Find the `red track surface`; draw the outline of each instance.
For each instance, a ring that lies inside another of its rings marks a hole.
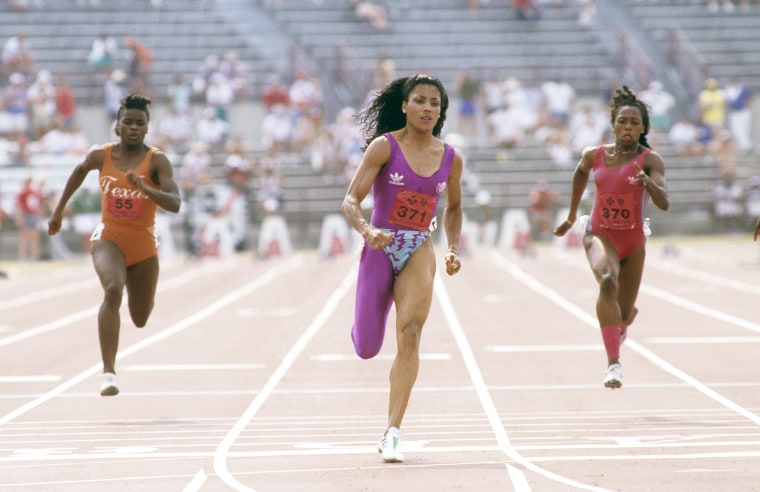
[[[249,490],[264,491],[562,491],[577,490],[672,491],[759,490],[760,448],[760,325],[755,318],[760,297],[759,246],[745,236],[722,239],[671,239],[679,254],[666,256],[664,240],[650,242],[638,317],[622,350],[624,387],[613,391],[602,387],[605,358],[594,315],[595,284],[580,249],[540,248],[534,257],[481,248],[465,258],[461,275],[438,279],[434,304],[423,336],[421,371],[403,427],[404,464],[383,464],[375,448],[386,420],[388,371],[395,348],[392,325],[382,354],[371,362],[354,357],[349,335],[353,309],[354,254],[326,262],[315,252],[300,252],[288,258],[262,262],[248,256],[191,263],[164,261],[155,311],[146,329],[137,330],[124,310],[118,369],[121,395],[111,398],[99,397],[100,367],[95,322],[101,292],[89,262],[38,266],[9,265],[11,278],[0,281],[0,491],[206,491]]]

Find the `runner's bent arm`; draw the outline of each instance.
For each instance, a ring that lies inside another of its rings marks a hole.
[[[593,168],[594,155],[597,148],[592,146],[585,149],[579,162],[574,171],[572,182],[572,189],[570,203],[568,213],[566,220],[555,229],[555,235],[563,236],[572,226],[577,218],[578,209],[589,179],[590,173]]]
[[[152,157],[150,166],[151,172],[151,178],[160,186],[160,190],[146,185],[141,178],[131,171],[127,172],[127,178],[133,185],[137,187],[162,208],[168,211],[176,213],[180,210],[181,202],[178,186],[173,177],[173,171],[170,162],[164,152],[156,151]]]
[[[361,203],[370,191],[374,181],[383,166],[387,163],[390,156],[390,145],[386,137],[382,136],[372,141],[367,148],[349,185],[342,204],[342,209],[350,225],[359,232],[372,248],[382,248],[388,245],[393,238],[393,234],[388,234],[379,229],[373,228],[366,220],[361,208]]]
[[[83,161],[79,164],[75,166],[67,181],[57,204],[52,213],[48,223],[48,231],[49,235],[55,235],[60,231],[62,224],[64,210],[69,200],[82,184],[90,171],[102,169],[104,150],[103,146],[93,146],[88,152]]]
[[[667,210],[669,207],[669,201],[663,161],[660,155],[654,152],[650,152],[646,157],[644,163],[644,171],[645,175],[641,185],[646,189],[655,205],[662,210]]]

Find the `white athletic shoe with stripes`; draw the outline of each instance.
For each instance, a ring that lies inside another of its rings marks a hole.
[[[380,441],[377,451],[381,453],[384,462],[393,463],[399,463],[403,461],[403,455],[400,450],[401,439],[402,433],[397,427],[390,427],[387,432]]]
[[[620,388],[622,385],[622,366],[618,363],[613,363],[607,368],[604,380],[604,386],[610,388]]]

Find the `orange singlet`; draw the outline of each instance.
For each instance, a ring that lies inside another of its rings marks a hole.
[[[106,144],[103,164],[99,177],[102,215],[101,222],[91,237],[91,241],[107,240],[116,244],[124,254],[126,266],[131,266],[157,254],[158,248],[158,240],[154,225],[157,204],[141,191],[129,183],[124,172],[115,167],[112,160],[112,148],[114,144]],[[134,170],[148,185],[159,188],[150,178],[150,161],[156,149],[151,147],[145,157]]]

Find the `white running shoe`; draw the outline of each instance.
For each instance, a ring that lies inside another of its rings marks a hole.
[[[116,375],[112,373],[104,373],[104,380],[101,386],[100,391],[100,396],[113,396],[118,395],[119,391],[116,380]]]
[[[397,427],[390,427],[387,432],[380,441],[378,446],[378,450],[382,455],[383,461],[389,463],[398,463],[403,462],[403,455],[400,451],[400,446],[402,433]]]
[[[606,373],[604,380],[604,386],[610,388],[620,388],[622,385],[622,366],[618,363],[613,363],[607,368]]]

